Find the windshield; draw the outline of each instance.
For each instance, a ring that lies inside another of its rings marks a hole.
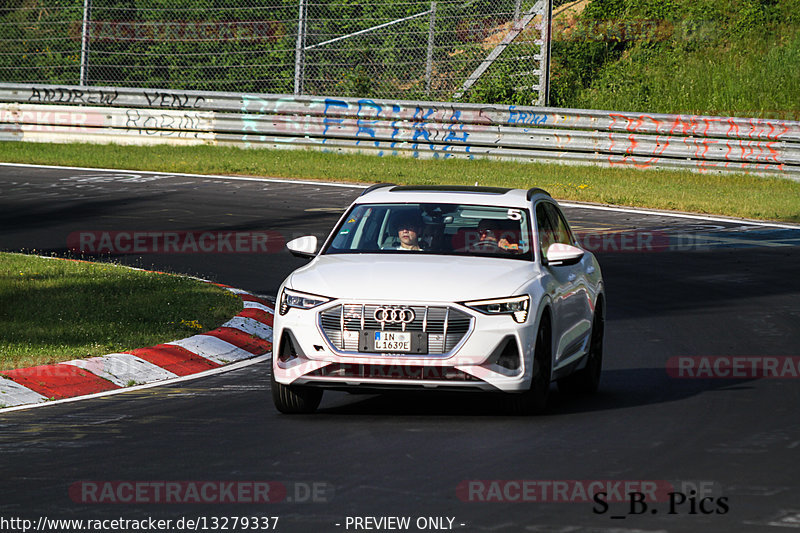
[[[482,256],[532,260],[530,232],[527,210],[518,208],[460,204],[363,204],[354,206],[334,232],[334,236],[322,253],[327,254],[358,253],[404,253]]]

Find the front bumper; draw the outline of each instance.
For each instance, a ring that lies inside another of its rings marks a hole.
[[[422,355],[367,353],[342,348],[342,342],[334,343],[321,325],[320,314],[339,306],[356,305],[381,305],[387,302],[352,302],[336,300],[312,309],[290,309],[284,316],[276,315],[274,327],[273,370],[276,381],[283,384],[309,385],[330,388],[427,389],[479,390],[513,392],[528,390],[530,384],[533,352],[535,340],[534,315],[530,315],[525,323],[516,323],[510,315],[488,316],[453,302],[391,302],[391,306],[426,307],[446,306],[470,317],[470,326],[465,335],[442,352]]]

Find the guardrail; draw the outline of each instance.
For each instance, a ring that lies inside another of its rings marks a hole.
[[[655,114],[493,105],[252,94],[100,87],[0,84],[0,140],[43,142],[81,142],[133,144],[205,144],[292,149],[317,149],[335,152],[361,152],[382,155],[406,155],[423,158],[482,158],[656,168],[682,168],[700,171],[729,171],[781,175],[800,180],[800,121],[745,118]]]

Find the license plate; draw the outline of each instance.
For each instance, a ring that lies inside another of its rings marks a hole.
[[[411,352],[411,332],[377,331],[374,334],[374,349],[378,352],[386,351],[399,352]]]

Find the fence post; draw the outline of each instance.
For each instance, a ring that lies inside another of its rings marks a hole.
[[[91,5],[91,0],[84,0],[84,4],[82,28],[81,51],[81,63],[79,77],[79,85],[84,86],[88,85],[87,78],[88,78],[89,58],[89,29]]]
[[[539,96],[535,105],[542,106],[548,106],[550,93],[550,65],[552,34],[552,0],[545,0],[546,4],[542,20],[542,36]]]
[[[294,94],[299,95],[303,93],[304,89],[305,52],[306,34],[307,9],[306,0],[299,0],[298,29],[296,48],[294,88]]]
[[[513,19],[515,24],[518,22],[520,17],[521,3],[522,0],[516,0],[515,2],[514,15]]]
[[[435,31],[436,1],[432,1],[431,3],[428,42],[426,64],[426,96],[430,96],[431,87],[432,67]]]

